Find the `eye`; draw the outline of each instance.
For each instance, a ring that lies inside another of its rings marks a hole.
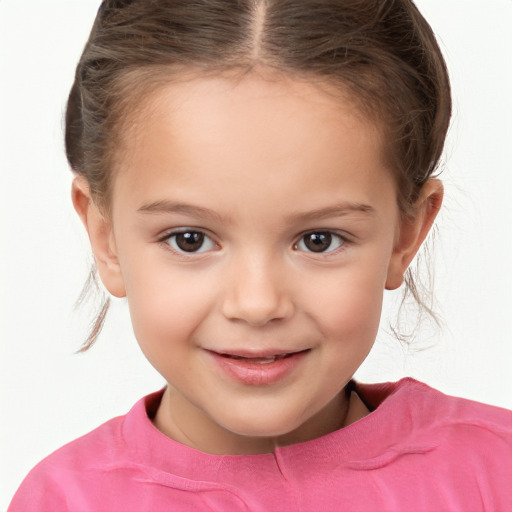
[[[187,230],[186,231],[176,232],[166,236],[162,241],[166,242],[174,251],[182,253],[202,253],[214,249],[216,246],[215,242],[201,231]]]
[[[325,253],[332,252],[341,247],[346,241],[342,236],[328,231],[316,231],[314,232],[310,232],[303,235],[295,246],[296,249],[303,251],[317,253]]]

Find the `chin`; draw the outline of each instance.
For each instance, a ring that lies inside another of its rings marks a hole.
[[[272,414],[261,411],[257,416],[253,414],[243,417],[231,417],[223,424],[224,428],[237,435],[246,437],[267,438],[273,438],[283,436],[292,432],[300,427],[304,423],[296,418],[292,419],[281,414]]]

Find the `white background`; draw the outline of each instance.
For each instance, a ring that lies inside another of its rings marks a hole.
[[[100,0],[0,0],[0,69],[1,105],[0,145],[1,213],[1,326],[0,353],[1,397],[0,510],[4,510],[21,479],[37,461],[64,443],[88,431],[114,415],[123,414],[141,396],[164,385],[162,380],[143,358],[132,335],[124,301],[116,301],[98,345],[86,355],[74,355],[86,335],[88,308],[75,313],[72,307],[88,272],[89,250],[85,235],[72,209],[69,194],[71,178],[63,153],[62,116],[75,67]],[[512,143],[512,0],[418,0],[418,5],[438,35],[451,72],[456,109],[447,145],[444,178],[447,196],[435,245],[436,294],[444,323],[438,334],[425,328],[421,338],[409,351],[385,334],[380,336],[374,351],[357,376],[364,381],[394,380],[410,374],[448,393],[512,408],[512,161],[510,154]]]

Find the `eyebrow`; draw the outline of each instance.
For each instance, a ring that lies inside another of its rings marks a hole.
[[[354,213],[361,213],[367,215],[376,215],[376,210],[371,206],[363,203],[343,201],[334,205],[318,209],[305,212],[300,212],[292,213],[289,217],[289,221],[300,220],[319,220],[332,217],[339,217]]]
[[[207,208],[194,205],[166,200],[161,200],[143,204],[138,210],[140,213],[158,214],[177,213],[224,223],[230,223],[231,219]],[[331,217],[338,217],[354,213],[361,213],[367,215],[374,215],[376,212],[372,206],[355,202],[347,202],[345,201],[328,207],[302,212],[295,212],[288,216],[287,220],[290,222],[309,220],[319,220]]]
[[[149,203],[146,203],[139,207],[137,211],[144,213],[156,214],[179,213],[195,217],[204,218],[226,223],[230,222],[230,219],[210,209],[198,206],[165,200],[160,200]]]

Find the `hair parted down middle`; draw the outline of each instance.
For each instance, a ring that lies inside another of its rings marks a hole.
[[[100,7],[89,38],[77,67],[67,106],[65,138],[67,157],[73,171],[87,178],[94,201],[108,215],[112,183],[116,168],[115,160],[123,125],[145,97],[160,86],[188,72],[209,75],[232,70],[246,73],[257,67],[337,86],[352,97],[363,114],[379,122],[385,135],[386,157],[395,174],[399,205],[404,215],[410,214],[423,183],[434,174],[439,165],[451,113],[450,85],[445,63],[432,30],[411,0],[106,0]],[[98,336],[106,309],[105,305],[84,347],[88,348]],[[421,300],[412,281],[409,290],[421,305]]]

